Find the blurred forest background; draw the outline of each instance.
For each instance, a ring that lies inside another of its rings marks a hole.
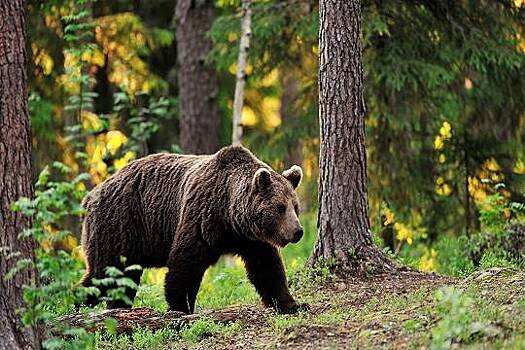
[[[440,257],[464,238],[487,235],[496,220],[500,228],[511,221],[524,203],[525,180],[525,9],[523,1],[413,1],[364,1],[362,32],[367,114],[368,183],[371,219],[376,241],[407,262],[427,271],[438,271]],[[54,0],[29,2],[27,24],[30,51],[29,96],[35,175],[56,160],[71,168],[66,180],[84,172],[90,174],[89,180],[77,184],[78,197],[133,159],[156,152],[210,153],[231,142],[232,109],[240,31],[240,2],[235,0],[199,1],[157,1]],[[306,259],[314,242],[316,230],[319,131],[318,118],[318,2],[306,0],[288,1],[266,0],[253,2],[252,35],[248,58],[245,104],[242,112],[243,144],[277,170],[296,164],[304,168],[305,180],[300,190],[307,236],[299,246],[288,248],[291,257]],[[76,220],[62,218],[71,233],[61,241],[70,250],[78,245],[79,232]],[[59,231],[59,226],[47,225],[46,230]]]

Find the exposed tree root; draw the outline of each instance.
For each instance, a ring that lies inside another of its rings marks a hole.
[[[365,276],[388,273],[395,274],[401,271],[406,271],[407,269],[399,266],[392,260],[385,255],[382,251],[372,244],[367,246],[361,246],[358,251],[348,251],[336,250],[334,254],[327,259],[319,254],[313,254],[309,261],[310,267],[319,264],[326,264],[331,271],[344,278],[346,276]]]

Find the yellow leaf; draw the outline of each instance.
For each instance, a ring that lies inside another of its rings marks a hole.
[[[103,128],[103,124],[102,122],[96,114],[85,110],[82,110],[81,116],[82,124],[83,128],[86,130],[92,130],[97,131]]]
[[[429,251],[428,249],[425,253],[421,258],[419,263],[419,267],[421,271],[428,272],[435,272],[437,269],[438,263],[437,259],[438,253],[436,250],[432,249]]]
[[[279,77],[279,73],[277,69],[273,69],[273,70],[262,78],[261,85],[265,87],[270,87],[276,85],[277,82]]]
[[[110,153],[114,155],[122,145],[126,144],[128,140],[126,136],[121,132],[117,130],[111,130],[113,131],[109,131],[106,135],[106,146]]]
[[[86,191],[86,187],[84,183],[82,182],[78,182],[75,187],[77,192],[82,192]]]
[[[440,129],[440,135],[444,138],[442,139],[447,139],[451,138],[451,125],[449,122],[445,121],[444,121],[442,126]]]
[[[386,208],[384,214],[384,218],[383,225],[386,226],[393,223],[394,221],[394,213],[388,208]]]
[[[78,246],[78,242],[76,237],[73,235],[68,235],[67,237],[63,239],[62,244],[66,249],[71,250]]]
[[[241,119],[242,124],[246,126],[254,126],[257,122],[257,117],[254,111],[251,107],[245,106],[244,106],[242,110],[242,114]]]
[[[262,110],[264,114],[264,120],[266,125],[269,129],[273,129],[281,124],[280,107],[281,102],[279,98],[271,97],[265,97],[262,101]]]
[[[122,168],[132,160],[135,159],[136,155],[134,152],[130,151],[128,151],[123,157],[118,159],[114,160],[113,164],[116,170],[120,170]]]
[[[442,149],[444,145],[443,138],[439,135],[435,137],[433,145],[434,149],[438,150]]]
[[[414,235],[412,231],[404,224],[400,222],[396,222],[394,225],[394,229],[397,231],[396,235],[396,239],[400,241],[406,241],[409,245],[413,243]]]
[[[72,256],[75,260],[80,261],[84,261],[85,259],[85,255],[81,245],[78,245],[72,249]]]
[[[484,167],[489,170],[492,171],[497,171],[501,170],[501,168],[499,164],[495,158],[493,157],[491,157],[484,162]]]
[[[228,33],[228,40],[229,42],[233,42],[237,41],[238,37],[237,33],[233,32],[229,32],[231,33]]]
[[[525,163],[522,159],[518,159],[515,164],[513,168],[513,172],[520,175],[525,174]]]

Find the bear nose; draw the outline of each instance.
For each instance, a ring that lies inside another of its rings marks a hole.
[[[299,228],[294,234],[292,242],[295,243],[300,242],[298,241],[302,238],[304,231],[303,233],[303,228]]]

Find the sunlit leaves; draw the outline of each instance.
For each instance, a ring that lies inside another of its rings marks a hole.
[[[396,222],[394,225],[394,229],[396,230],[396,239],[399,241],[405,241],[409,244],[412,244],[414,240],[413,232],[404,224],[400,222]]]
[[[128,142],[128,138],[120,131],[116,130],[111,130],[113,131],[109,131],[106,135],[106,147],[109,152],[113,155],[119,150],[121,146],[122,146]]]
[[[440,176],[436,179],[436,182],[435,191],[438,195],[443,196],[448,196],[452,191],[452,189],[450,185],[445,181],[444,177]]]
[[[109,80],[116,85],[121,87],[132,97],[136,91],[144,91],[148,92],[154,89],[164,88],[165,84],[160,78],[151,73],[141,55],[148,55],[150,47],[163,46],[169,45],[173,39],[173,35],[164,30],[159,29],[152,31],[148,31],[137,16],[132,13],[119,13],[98,18],[95,30],[95,37],[97,42],[100,46],[103,54],[107,56],[107,61],[109,65]]]
[[[421,258],[419,264],[419,269],[422,271],[429,272],[433,272],[437,271],[438,265],[437,256],[438,258],[438,253],[435,249],[431,248],[432,249],[427,249],[425,253]]]

